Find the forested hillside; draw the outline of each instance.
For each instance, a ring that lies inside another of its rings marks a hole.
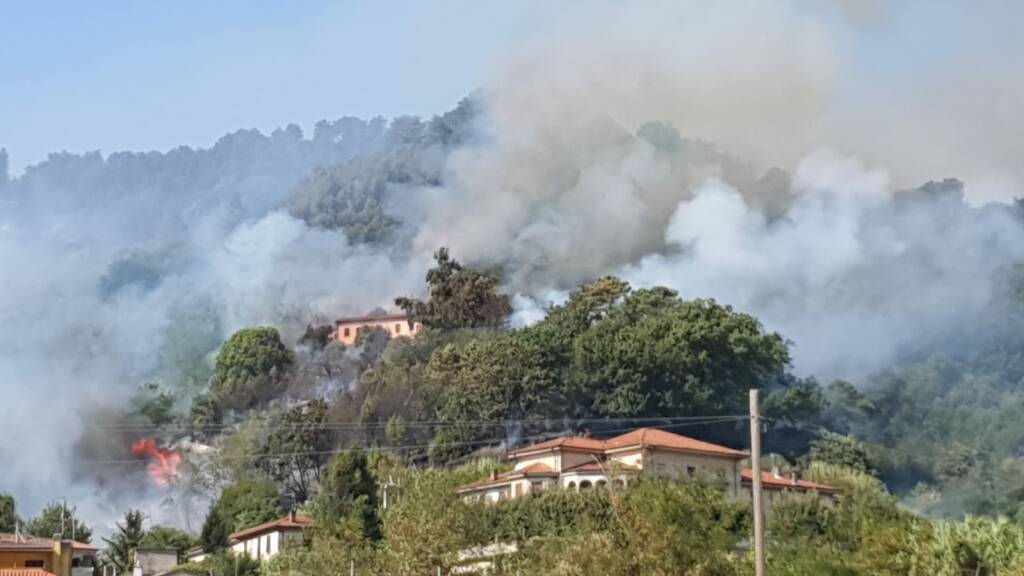
[[[63,442],[70,457],[57,462],[83,500],[103,492],[118,515],[143,500],[168,514],[157,523],[182,525],[217,551],[230,531],[294,508],[334,519],[293,562],[327,562],[343,540],[370,567],[453,566],[452,547],[513,538],[524,544],[516,568],[546,563],[563,543],[581,559],[599,550],[647,549],[615,570],[628,573],[671,545],[650,535],[682,531],[681,509],[715,542],[704,558],[674,548],[664,573],[701,567],[744,572],[746,560],[731,553],[743,543],[748,513],[705,488],[649,484],[623,495],[551,496],[511,507],[510,520],[451,502],[449,487],[488,472],[473,463],[525,443],[567,433],[605,436],[648,425],[736,447],[747,446],[746,390],[764,390],[766,464],[859,488],[837,511],[800,501],[776,526],[792,532],[776,552],[812,574],[818,565],[796,553],[804,544],[822,553],[821,567],[894,574],[929,554],[976,554],[960,565],[1011,566],[1014,556],[986,556],[987,538],[1016,542],[1024,518],[1022,349],[1024,228],[1019,205],[968,206],[961,182],[951,179],[893,193],[880,172],[826,152],[810,157],[791,173],[776,168],[760,174],[740,160],[657,121],[628,129],[604,117],[538,154],[497,149],[485,105],[474,97],[436,118],[321,121],[308,139],[296,128],[231,133],[206,150],[182,148],[163,153],[61,154],[0,183],[4,214],[0,254],[20,271],[0,287],[5,301],[33,303],[3,310],[8,328],[0,341],[16,380],[39,383],[33,402],[74,416],[80,435],[32,434],[32,409],[11,416],[25,455]],[[367,330],[349,348],[329,338],[336,317],[398,307],[425,327],[415,340]],[[394,479],[465,515],[437,526],[425,510],[377,512],[382,487]],[[131,450],[144,437],[155,449],[182,454],[181,466],[150,481]],[[51,502],[55,489],[21,476],[14,488]],[[898,563],[884,566],[869,561],[891,547]],[[435,530],[446,547],[423,550]],[[42,285],[32,280],[45,272],[60,278]],[[640,519],[644,507],[665,511]]]
[[[1021,318],[1014,275],[1007,275],[990,322],[1004,337],[963,347],[963,354],[944,353],[912,358],[856,383],[799,378],[789,373],[789,345],[783,336],[766,330],[757,319],[710,300],[684,300],[667,288],[637,289],[612,276],[581,286],[534,324],[513,330],[504,324],[511,309],[495,277],[463,266],[442,249],[428,277],[427,300],[397,299],[427,330],[418,338],[389,340],[384,332],[367,332],[351,351],[312,328],[295,346],[286,345],[272,328],[254,328],[235,333],[218,355],[210,390],[193,403],[190,422],[193,433],[230,446],[266,468],[300,502],[310,496],[308,486],[294,487],[289,467],[270,455],[290,451],[324,453],[299,463],[312,474],[327,462],[330,450],[372,447],[398,454],[405,463],[451,464],[478,452],[564,433],[610,434],[647,424],[741,447],[746,445],[748,429],[732,417],[746,412],[746,390],[757,386],[765,390],[764,410],[771,420],[764,440],[774,463],[801,469],[814,460],[849,467],[880,479],[910,508],[928,516],[1017,515],[1021,502],[1019,439],[1024,430],[1017,416],[1024,398],[1018,386],[1020,349],[1013,345]],[[286,437],[260,432],[274,427],[306,424],[320,432]],[[354,382],[346,390],[329,387],[340,373]],[[282,400],[309,402],[285,411]],[[230,422],[254,418],[236,429]]]

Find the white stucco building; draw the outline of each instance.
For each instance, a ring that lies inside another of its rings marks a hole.
[[[265,523],[231,534],[229,538],[230,551],[235,554],[245,554],[256,560],[266,560],[280,552],[289,542],[302,539],[302,533],[304,529],[314,524],[314,520],[310,517],[298,514],[291,513],[286,517]]]

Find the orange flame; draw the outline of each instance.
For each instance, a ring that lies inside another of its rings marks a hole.
[[[150,459],[148,470],[149,474],[155,483],[161,486],[167,486],[173,483],[178,477],[177,468],[181,461],[181,454],[174,450],[162,449],[157,447],[155,440],[148,438],[144,438],[134,443],[132,447],[132,453],[137,456],[144,455]]]

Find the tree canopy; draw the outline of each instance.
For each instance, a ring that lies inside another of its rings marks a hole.
[[[359,450],[340,453],[334,457],[327,466],[316,497],[311,506],[320,525],[329,526],[343,520],[349,520],[355,523],[360,533],[371,539],[380,538],[380,528],[378,514],[377,482],[371,472],[366,454]]]
[[[325,424],[328,406],[324,400],[313,400],[306,405],[292,408],[272,423],[272,429],[263,450],[264,457],[259,460],[260,467],[288,493],[293,497],[295,502],[302,503],[309,499],[316,484],[320,481],[322,468],[330,457],[331,435]]]
[[[545,319],[525,329],[478,337],[467,342],[450,344],[436,350],[428,363],[430,377],[448,390],[440,413],[443,420],[452,422],[435,436],[433,457],[446,458],[453,454],[447,447],[462,445],[461,451],[472,450],[472,440],[493,436],[500,421],[550,418],[639,417],[730,414],[744,411],[746,391],[780,377],[789,363],[788,345],[779,334],[767,332],[755,318],[708,300],[681,301],[674,291],[660,288],[633,291],[622,280],[607,278],[576,290],[565,304],[552,308]]]
[[[107,545],[105,557],[114,566],[116,574],[123,574],[131,571],[134,564],[134,555],[137,548],[142,544],[145,533],[143,525],[144,516],[141,511],[131,510],[125,513],[124,521],[116,524],[116,530],[111,538],[103,538]]]
[[[231,533],[278,518],[283,515],[284,511],[277,487],[271,482],[263,481],[243,480],[226,488],[212,505],[203,526],[200,538],[203,548],[208,552],[222,550],[228,545],[228,537]]]
[[[293,354],[283,343],[277,330],[271,327],[258,327],[239,330],[227,340],[216,358],[213,380],[213,388],[219,399],[228,404],[241,407],[251,407],[265,402],[280,392],[280,381],[293,362]]]
[[[14,497],[5,493],[0,493],[0,532],[4,532],[9,533],[14,532],[16,525],[21,521],[16,512],[16,503]]]
[[[61,534],[69,539],[73,536],[76,541],[87,543],[91,541],[92,531],[85,523],[76,517],[76,506],[69,507],[59,502],[51,502],[45,506],[40,516],[30,519],[26,524],[26,531],[35,536],[46,538],[51,538],[56,534]]]
[[[183,559],[185,555],[192,547],[196,546],[199,542],[194,536],[180,529],[167,526],[154,526],[146,532],[140,544],[145,547],[170,548],[177,550],[179,561]]]
[[[429,296],[427,301],[403,297],[396,299],[395,303],[409,314],[410,320],[422,323],[425,327],[446,330],[465,328],[493,328],[502,326],[512,311],[508,296],[498,291],[499,281],[497,277],[463,266],[449,255],[448,249],[442,247],[435,254],[436,265],[428,271],[426,278]]]

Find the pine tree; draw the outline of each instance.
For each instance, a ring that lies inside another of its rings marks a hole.
[[[143,524],[143,514],[136,510],[129,510],[125,515],[124,524],[117,523],[117,530],[111,539],[103,538],[107,545],[107,559],[115,568],[116,573],[120,574],[132,571],[134,563],[134,553],[141,543],[145,535]]]

